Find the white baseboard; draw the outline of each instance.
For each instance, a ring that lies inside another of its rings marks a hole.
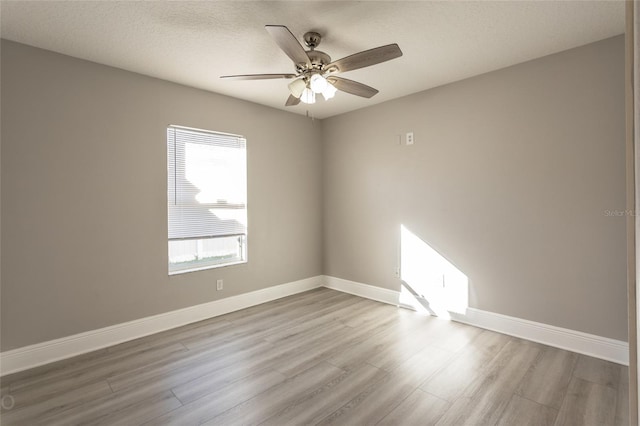
[[[399,305],[400,292],[329,276],[318,276],[260,290],[115,325],[24,347],[0,353],[0,376],[25,370],[163,331],[228,313],[323,286],[347,293],[389,304]],[[468,308],[465,315],[451,314],[452,319],[467,324],[603,359],[625,365],[629,363],[628,343],[626,342],[471,308]]]
[[[321,287],[324,281],[322,275],[235,296],[160,314],[53,340],[32,345],[0,353],[0,376],[6,375],[93,351],[120,343],[217,316],[316,288]]]
[[[324,286],[328,288],[355,295],[381,302],[395,305],[399,305],[399,292],[370,285],[329,276],[324,276]]]
[[[451,313],[452,320],[468,324],[551,346],[629,366],[629,347],[627,342],[536,322],[472,308],[468,308],[465,315]]]
[[[627,342],[527,320],[467,307],[466,314],[460,314],[450,313],[452,320],[528,340],[610,361],[624,365],[629,365],[629,347]],[[325,287],[326,287],[389,304],[399,305],[400,292],[329,276],[324,276]]]

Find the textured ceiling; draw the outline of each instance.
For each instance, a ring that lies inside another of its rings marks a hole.
[[[3,38],[104,64],[302,114],[323,118],[353,110],[623,33],[624,29],[624,1],[515,1],[511,2],[477,1],[472,2],[390,1],[283,1],[279,2],[217,1],[188,2],[184,1],[1,1],[0,6],[1,22],[0,33]],[[294,71],[290,60],[276,45],[264,28],[266,24],[285,24],[299,40],[305,32],[312,30],[322,33],[323,39],[318,49],[327,53],[335,60],[359,51],[391,43],[398,43],[404,53],[402,58],[341,75],[377,88],[381,92],[369,100],[339,92],[333,100],[284,108],[289,80],[236,81],[218,79],[220,75],[254,73],[288,73]]]

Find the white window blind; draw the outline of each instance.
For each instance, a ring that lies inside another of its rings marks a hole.
[[[246,187],[246,140],[240,136],[173,126],[167,128],[168,178],[168,229],[170,270],[196,269],[245,261],[245,241],[247,230]]]

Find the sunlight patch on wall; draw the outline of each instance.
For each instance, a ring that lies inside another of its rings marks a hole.
[[[402,284],[400,299],[400,304],[414,308],[419,312],[426,313],[449,319],[449,312],[464,314],[468,306],[468,277],[424,241],[401,224],[400,265],[400,276]]]

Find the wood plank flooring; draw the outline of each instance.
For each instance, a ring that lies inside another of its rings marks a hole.
[[[473,327],[441,320],[332,290],[321,288],[158,334],[3,378],[0,383],[3,397],[9,395],[16,404],[0,413],[2,425],[283,425],[563,425],[611,426],[628,424],[628,368],[616,364]]]

